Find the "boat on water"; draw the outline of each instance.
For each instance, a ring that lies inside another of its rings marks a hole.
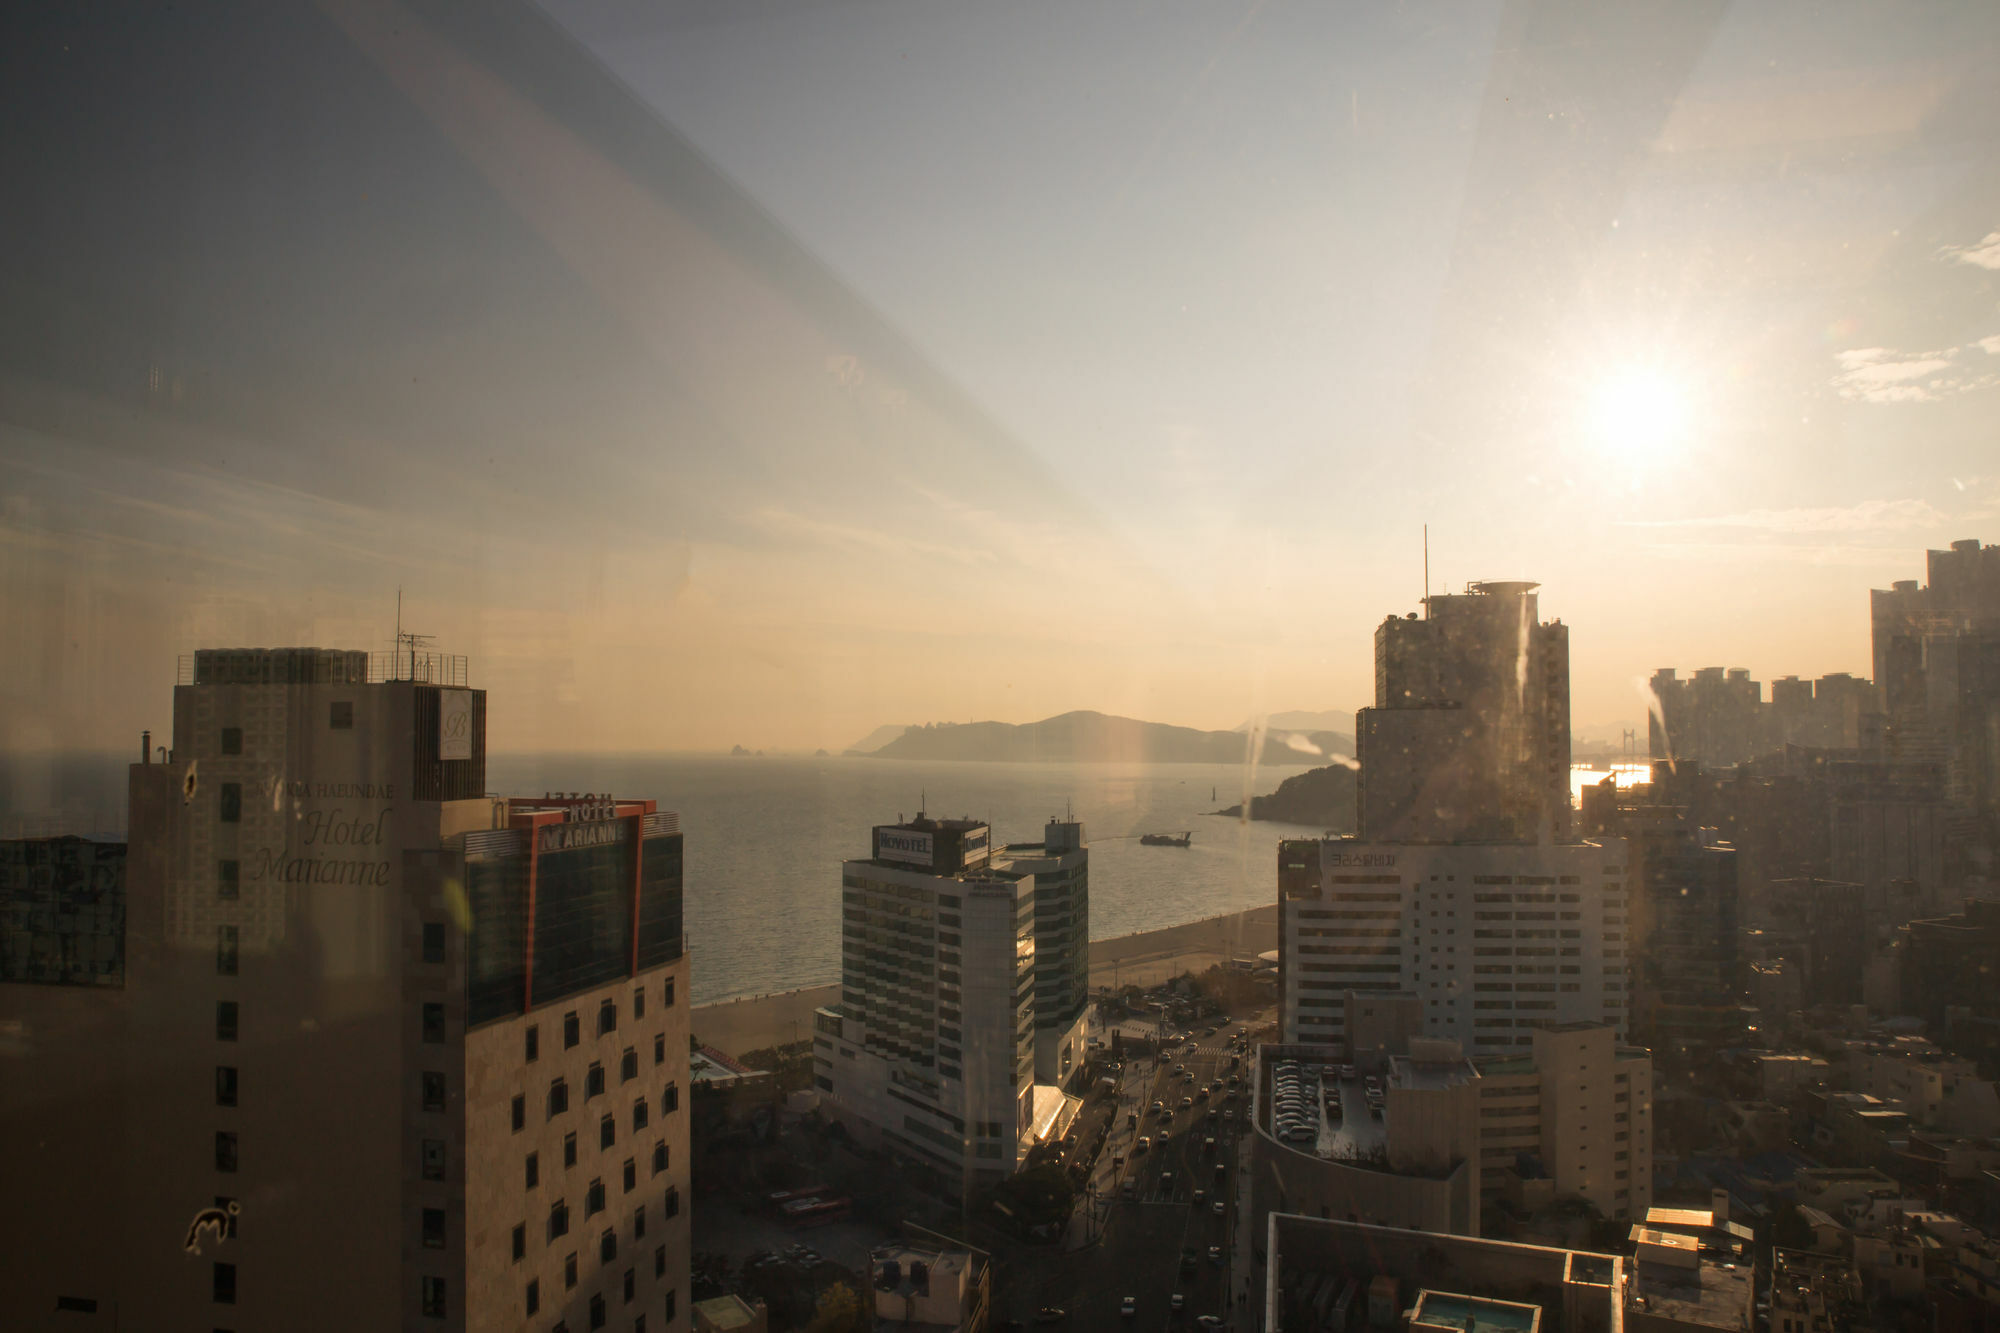
[[[1140,840],[1143,846],[1172,846],[1184,848],[1191,846],[1192,832],[1184,832],[1177,837],[1170,834],[1143,834]]]

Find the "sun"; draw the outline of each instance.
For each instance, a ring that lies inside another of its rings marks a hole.
[[[1584,430],[1587,438],[1602,455],[1634,464],[1655,460],[1661,452],[1675,448],[1685,440],[1693,418],[1688,387],[1671,375],[1654,367],[1634,367],[1619,370],[1598,381],[1589,391],[1584,407]]]

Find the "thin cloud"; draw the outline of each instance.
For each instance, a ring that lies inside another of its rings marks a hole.
[[[1991,270],[2000,270],[2000,229],[1989,233],[1979,241],[1971,245],[1943,247],[1940,252],[1941,257]]]
[[[1927,502],[1915,499],[1865,501],[1851,506],[1754,510],[1725,515],[1671,520],[1637,521],[1626,524],[1633,527],[1753,530],[1778,535],[1904,531],[1939,526],[1948,520],[1945,514]]]
[[[1968,348],[1955,347],[1917,352],[1907,352],[1881,347],[1842,350],[1834,355],[1839,368],[1832,382],[1842,397],[1855,401],[1879,404],[1910,402],[1930,402],[2000,383],[2000,375],[1968,369],[1959,358]],[[1971,345],[1983,351],[2000,354],[2000,334]]]

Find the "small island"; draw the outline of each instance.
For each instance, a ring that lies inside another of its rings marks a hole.
[[[1358,769],[1338,764],[1315,769],[1284,779],[1273,794],[1251,797],[1248,819],[1321,827],[1333,833],[1345,834],[1355,832]],[[1224,816],[1245,818],[1242,804],[1212,813]]]

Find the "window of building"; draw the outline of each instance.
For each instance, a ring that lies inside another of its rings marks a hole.
[[[607,1113],[600,1121],[600,1149],[608,1149],[616,1145],[616,1131],[615,1118]]]
[[[580,1021],[577,1013],[573,1011],[564,1016],[563,1023],[564,1045],[565,1049],[573,1048],[580,1043]]]
[[[605,1074],[601,1064],[593,1063],[589,1066],[586,1076],[586,1100],[603,1094],[605,1090]]]
[[[235,1107],[238,1103],[238,1068],[230,1066],[216,1066],[216,1101],[218,1106],[227,1107]]]
[[[524,1129],[525,1123],[525,1096],[517,1093],[511,1100],[511,1127],[514,1132],[518,1132]]]
[[[627,1158],[623,1166],[623,1187],[626,1192],[630,1192],[636,1187],[636,1160]]]
[[[559,1078],[552,1081],[548,1094],[548,1116],[552,1118],[566,1112],[568,1108],[568,1097],[566,1081]]]
[[[635,989],[633,993],[633,1016],[635,1020],[643,1018],[645,1010],[645,992],[643,986]]]
[[[601,1179],[591,1181],[586,1193],[586,1217],[591,1216],[605,1209],[605,1188]]]
[[[422,1109],[427,1112],[440,1112],[445,1109],[446,1099],[446,1082],[444,1073],[440,1071],[422,1071],[421,1078]]]
[[[444,1278],[425,1275],[421,1279],[421,1312],[424,1317],[434,1319],[442,1319],[446,1317],[446,1282]]]
[[[512,1230],[512,1259],[517,1262],[524,1259],[526,1250],[526,1230],[525,1223],[515,1224]]]
[[[422,1243],[425,1248],[445,1248],[445,1210],[436,1208],[423,1208],[421,1217],[422,1233]]]
[[[524,1031],[524,1062],[533,1063],[538,1059],[539,1048],[538,1035],[538,1025],[529,1025]]]
[[[671,1324],[676,1315],[677,1297],[677,1289],[670,1288],[665,1295],[663,1305],[663,1318]]]
[[[664,981],[663,990],[663,1006],[672,1007],[675,1002],[675,978],[668,978]]]
[[[665,1244],[656,1246],[654,1257],[654,1268],[656,1277],[664,1276],[666,1269],[666,1249]]]
[[[557,1200],[551,1207],[547,1224],[547,1239],[551,1242],[567,1234],[569,1227],[569,1211],[565,1200]]]
[[[218,974],[225,976],[236,976],[238,972],[238,928],[230,924],[217,927],[217,956],[216,965]]]
[[[628,1082],[638,1077],[639,1067],[638,1057],[635,1049],[629,1047],[623,1054],[621,1061],[621,1082]]]
[[[664,1197],[662,1213],[664,1217],[671,1219],[678,1216],[680,1207],[678,1191],[677,1187],[670,1187]]]
[[[565,1290],[573,1290],[577,1284],[577,1256],[573,1253],[566,1257],[565,1264]]]
[[[432,1002],[425,1002],[422,1007],[422,1042],[433,1044],[443,1043],[446,1039],[445,1030],[445,1008],[442,1003]]]
[[[538,1279],[532,1279],[526,1284],[525,1295],[525,1314],[532,1315],[538,1313],[540,1304],[539,1285]]]
[[[634,1298],[636,1290],[636,1274],[634,1269],[629,1268],[624,1272],[623,1283],[623,1298],[626,1303],[631,1303]]]
[[[655,1066],[662,1065],[665,1061],[665,1041],[664,1034],[655,1036],[654,1047]]]
[[[439,1139],[423,1139],[421,1145],[421,1175],[425,1181],[443,1182],[446,1178],[446,1143]]]
[[[597,1031],[599,1036],[614,1032],[617,1026],[617,1009],[614,1001],[607,999],[602,1004],[599,1011]]]
[[[633,1333],[645,1333],[646,1327],[646,1320],[644,1314],[640,1314],[635,1317],[633,1325]]]
[[[238,756],[242,754],[243,733],[241,727],[225,727],[221,729],[219,752],[225,756]]]
[[[648,1103],[644,1098],[640,1098],[633,1105],[632,1112],[633,1132],[636,1133],[647,1128],[649,1121],[649,1110]]]
[[[602,1232],[600,1239],[600,1262],[609,1263],[615,1260],[617,1252],[617,1243],[614,1229],[607,1229]]]
[[[575,1166],[577,1161],[577,1140],[576,1135],[573,1131],[566,1134],[564,1140],[564,1164],[566,1168]]]
[[[354,722],[353,705],[352,701],[334,701],[330,703],[329,724],[332,729],[351,730]]]
[[[220,859],[217,865],[217,883],[218,899],[225,901],[236,901],[240,895],[240,862],[235,859]]]
[[[588,1327],[592,1330],[602,1329],[605,1325],[606,1319],[606,1306],[602,1294],[591,1296],[588,1309]]]
[[[227,1131],[216,1131],[215,1136],[215,1168],[218,1172],[233,1173],[238,1170],[238,1137],[236,1133]]]
[[[422,926],[422,956],[424,964],[440,964],[445,961],[446,939],[444,923],[426,921]]]
[[[645,1210],[644,1206],[640,1205],[634,1210],[633,1233],[635,1241],[644,1238],[646,1225]]]
[[[235,1264],[217,1262],[212,1265],[212,1302],[219,1304],[235,1305],[237,1288]]]
[[[675,1112],[678,1108],[678,1085],[670,1083],[664,1091],[661,1097],[661,1109],[663,1114]]]
[[[668,1169],[669,1152],[667,1145],[663,1142],[655,1144],[653,1151],[652,1166],[653,1174],[657,1175],[664,1172]]]
[[[240,783],[222,783],[219,788],[219,804],[218,815],[220,822],[229,823],[240,822],[242,805],[242,789]]]
[[[235,1239],[237,1235],[237,1224],[240,1211],[237,1200],[229,1196],[214,1196],[214,1206],[223,1211],[226,1219],[222,1225],[222,1236],[226,1239]]]
[[[539,1167],[538,1152],[529,1152],[524,1159],[524,1172],[525,1188],[532,1190],[539,1185]]]

